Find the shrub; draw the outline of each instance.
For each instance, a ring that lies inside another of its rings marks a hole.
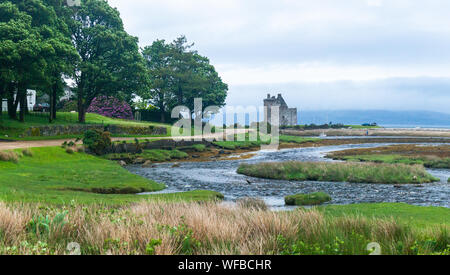
[[[90,130],[85,133],[83,140],[83,143],[89,150],[98,155],[100,155],[105,154],[112,144],[110,134],[109,132],[104,132],[97,130]]]
[[[265,211],[269,210],[266,204],[262,199],[257,198],[253,198],[245,197],[247,198],[242,198],[237,201],[237,205],[241,208],[246,209],[258,210]]]
[[[301,194],[293,195],[285,197],[285,201],[286,205],[319,205],[323,203],[328,202],[332,200],[331,196],[327,194],[322,192],[318,192],[318,193],[305,194]]]
[[[57,108],[58,111],[61,112],[69,112],[78,111],[78,104],[76,100],[65,100],[58,103]]]
[[[66,149],[66,152],[69,154],[74,154],[74,152],[75,152],[73,148],[70,147]]]
[[[23,155],[25,156],[32,157],[33,155],[32,151],[28,148],[26,150],[25,148],[22,152]]]
[[[93,99],[87,111],[89,113],[94,113],[102,115],[107,117],[116,118],[122,119],[133,120],[133,116],[132,111],[130,105],[123,101],[121,101],[113,97],[101,96]]]
[[[0,151],[0,161],[6,161],[6,162],[10,161],[16,163],[17,163],[19,158],[18,154],[12,151]]]
[[[42,136],[41,135],[40,128],[32,128],[31,131],[31,136],[36,137]]]
[[[192,146],[193,149],[198,152],[204,152],[206,150],[206,146],[203,144],[196,144]]]
[[[61,232],[61,231],[67,223],[66,218],[68,214],[68,211],[64,211],[66,212],[57,213],[52,220],[48,215],[44,217],[43,215],[36,216],[28,223],[27,227],[27,231],[37,236],[43,236],[41,235],[47,236],[54,235]]]

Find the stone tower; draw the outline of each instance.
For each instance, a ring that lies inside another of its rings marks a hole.
[[[265,112],[264,117],[264,121],[270,121],[271,115],[272,117],[271,111],[271,107],[275,106],[279,106],[279,126],[293,126],[298,125],[298,117],[297,108],[289,108],[287,104],[280,93],[277,97],[268,94],[267,98],[264,100]]]

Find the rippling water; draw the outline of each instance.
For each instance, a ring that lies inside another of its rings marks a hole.
[[[220,192],[225,195],[225,200],[232,201],[242,197],[258,197],[266,201],[268,205],[275,209],[286,209],[284,202],[284,196],[300,193],[323,191],[331,195],[333,199],[332,204],[372,203],[379,202],[401,202],[418,205],[450,207],[450,185],[446,182],[450,175],[450,170],[428,170],[434,176],[440,178],[440,182],[424,185],[420,187],[413,185],[407,185],[397,188],[392,185],[323,182],[295,181],[284,181],[253,178],[237,174],[236,171],[240,163],[275,162],[292,160],[303,161],[333,161],[323,157],[328,152],[353,148],[370,148],[388,145],[390,144],[371,144],[347,145],[324,147],[290,149],[273,152],[260,152],[253,158],[246,160],[214,161],[209,162],[181,163],[181,167],[173,168],[171,163],[156,165],[156,168],[142,168],[138,166],[127,167],[131,172],[159,182],[165,183],[168,188],[162,193],[198,190],[212,190]]]

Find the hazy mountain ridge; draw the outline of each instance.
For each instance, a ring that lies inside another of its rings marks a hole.
[[[360,125],[359,124],[376,122],[380,125],[394,125],[417,126],[450,126],[450,114],[430,111],[397,111],[375,110],[366,111],[350,110],[337,110],[333,111],[299,111],[299,124],[323,124],[331,122],[335,123],[352,124]]]

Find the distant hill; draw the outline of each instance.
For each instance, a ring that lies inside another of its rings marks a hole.
[[[427,111],[395,111],[373,110],[367,111],[345,110],[338,110],[334,111],[299,111],[299,124],[323,124],[331,122],[336,123],[341,123],[349,125],[359,125],[365,123],[371,123],[375,122],[382,126],[403,126],[407,127],[418,126],[424,127],[428,126],[433,127],[441,126],[446,127],[450,127],[450,114]]]

